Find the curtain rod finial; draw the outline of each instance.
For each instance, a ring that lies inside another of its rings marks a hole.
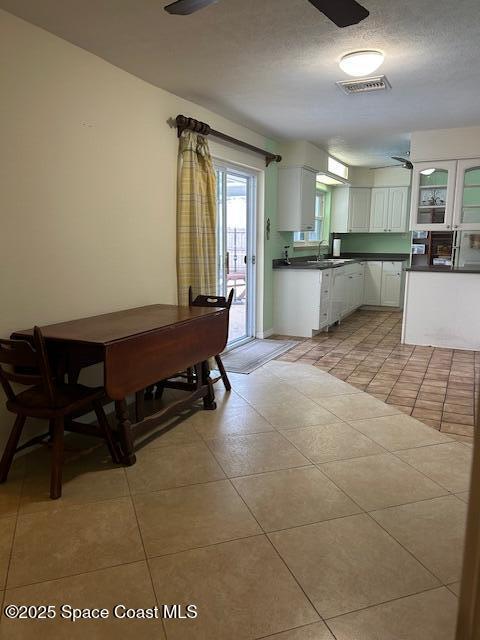
[[[278,163],[282,161],[282,157],[281,155],[277,155],[273,154],[266,157],[266,164],[267,168],[272,162],[274,162]]]

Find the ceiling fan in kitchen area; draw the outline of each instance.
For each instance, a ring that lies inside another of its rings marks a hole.
[[[339,27],[342,28],[357,24],[369,16],[369,11],[366,9],[355,0],[308,0],[311,4]],[[165,7],[165,11],[171,14],[182,15],[189,15],[197,11],[217,2],[219,0],[178,0]]]
[[[392,156],[392,160],[395,160],[401,164],[388,165],[379,167],[371,167],[371,171],[372,170],[387,168],[401,167],[408,170],[412,170],[413,169],[413,165],[411,161],[405,158],[400,157]]]

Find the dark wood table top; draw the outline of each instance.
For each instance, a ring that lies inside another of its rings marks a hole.
[[[46,339],[85,343],[101,345],[106,345],[153,331],[191,321],[197,318],[225,312],[222,308],[206,308],[158,304],[119,311],[50,325],[42,327],[42,331]],[[15,332],[14,336],[31,335],[32,329]]]

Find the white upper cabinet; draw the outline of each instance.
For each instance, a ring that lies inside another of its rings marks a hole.
[[[452,161],[440,162],[423,162],[414,164],[412,183],[412,196],[410,228],[414,230],[451,230],[453,225],[457,161]]]
[[[370,215],[371,190],[366,188],[350,188],[350,208],[349,231],[352,232],[368,232],[369,229]]]
[[[388,231],[400,233],[405,232],[408,228],[408,215],[409,211],[408,207],[409,203],[409,187],[391,187],[389,190],[389,202]]]
[[[288,167],[279,170],[278,185],[278,231],[314,231],[314,226],[316,186],[316,171],[303,167]]]
[[[480,230],[480,159],[462,160],[458,161],[456,183],[453,228],[463,230]]]
[[[389,195],[390,191],[388,187],[383,187],[381,188],[373,188],[371,195],[371,205],[370,228],[371,232],[388,232],[388,217]]]
[[[337,187],[333,189],[332,200],[332,214],[331,231],[335,233],[364,233],[369,231],[370,221],[371,189],[360,187]]]
[[[372,189],[371,199],[370,232],[379,233],[395,232],[399,233],[407,230],[409,188],[404,186],[399,187],[378,187]]]

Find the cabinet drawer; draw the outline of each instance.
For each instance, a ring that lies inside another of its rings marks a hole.
[[[332,282],[332,276],[331,271],[325,271],[327,272],[322,272],[321,288],[322,298],[325,294],[328,295],[331,288]]]
[[[384,273],[387,272],[397,272],[402,271],[403,263],[399,261],[384,261],[382,264],[382,269]]]

